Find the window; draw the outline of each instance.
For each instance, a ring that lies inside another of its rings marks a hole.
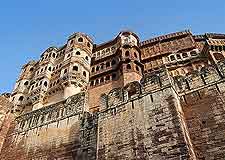
[[[91,81],[90,85],[93,86],[94,85],[94,81]]]
[[[78,66],[73,66],[73,70],[78,71]]]
[[[90,43],[88,41],[87,45],[90,49]]]
[[[77,50],[76,55],[80,55],[80,52],[78,51]]]
[[[99,71],[99,66],[97,66],[96,69],[96,71]]]
[[[89,60],[88,56],[87,55],[85,58],[88,62]]]
[[[177,59],[181,59],[181,56],[178,54],[176,55]]]
[[[78,42],[83,42],[83,38],[81,36],[79,39],[78,37]]]
[[[70,42],[70,45],[72,45],[74,41],[72,39]]]
[[[27,86],[29,82],[27,81],[23,84],[26,86]]]
[[[127,64],[126,68],[129,69],[131,69],[131,65],[129,64]]]
[[[116,61],[114,60],[112,60],[111,64],[114,65],[116,64]]]
[[[46,88],[48,84],[45,80],[44,85]]]
[[[47,70],[47,66],[46,65],[45,70]]]
[[[48,70],[51,71],[51,67],[49,67]]]
[[[83,71],[83,76],[86,77],[86,73],[87,72]]]
[[[129,51],[126,51],[125,54],[125,56],[129,56]]]
[[[91,73],[92,71],[92,73],[95,72],[95,68],[93,66],[92,69]]]
[[[97,79],[95,83],[96,85],[99,84],[99,80]]]
[[[106,62],[106,67],[110,67],[110,62]]]
[[[171,55],[170,58],[171,61],[174,61],[175,60],[175,56],[173,55]]]
[[[65,75],[67,73],[67,69],[65,69],[64,72]]]
[[[134,57],[137,58],[138,58],[137,55],[136,51],[135,53],[134,51]]]
[[[136,65],[136,70],[139,71],[139,67],[137,66]]]
[[[39,85],[41,86],[42,84],[42,80]]]
[[[116,73],[113,73],[112,76],[112,80],[116,80]]]
[[[43,72],[43,68],[42,67],[41,72]]]
[[[30,68],[30,72],[32,72],[34,69],[35,68]]]
[[[192,51],[190,52],[191,56],[196,56],[197,55],[196,51]]]
[[[67,57],[68,59],[70,56],[70,54],[68,54]]]
[[[52,56],[54,59],[56,56],[54,52]]]
[[[185,58],[189,57],[188,56],[187,53],[182,53],[182,57]]]
[[[100,80],[100,83],[103,83],[104,82],[104,78],[103,76]]]
[[[107,82],[109,79],[110,81],[110,76],[108,74],[106,77]]]
[[[19,101],[23,101],[24,97],[22,96],[20,96],[19,99]]]

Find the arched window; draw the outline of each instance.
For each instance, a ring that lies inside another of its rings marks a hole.
[[[137,66],[136,65],[136,70],[139,71],[139,67]]]
[[[42,85],[42,81],[41,80],[39,85],[41,86]]]
[[[74,41],[72,39],[70,42],[70,45],[72,45]]]
[[[113,65],[117,64],[115,63],[117,62],[113,59],[111,63]]]
[[[67,57],[68,59],[70,56],[70,54],[68,54]]]
[[[182,57],[185,58],[189,57],[188,56],[188,54],[186,53],[182,53]]]
[[[48,84],[45,80],[44,85],[46,88]]]
[[[52,56],[54,59],[56,55],[55,54],[54,52]]]
[[[99,71],[99,66],[97,66],[96,69],[96,71]]]
[[[112,76],[112,80],[116,80],[116,73],[113,73]]]
[[[67,69],[65,69],[64,72],[65,75],[67,73]]]
[[[43,68],[42,67],[41,72],[43,72]]]
[[[104,69],[104,63],[102,63],[100,69]]]
[[[87,55],[85,58],[88,62],[89,60],[88,56]]]
[[[83,42],[83,38],[81,36],[79,39],[78,37],[78,42]]]
[[[47,70],[47,66],[46,65],[45,70]]]
[[[22,96],[20,96],[19,99],[19,101],[23,101],[24,97]]]
[[[78,51],[77,50],[76,55],[80,55],[80,52]]]
[[[86,73],[87,72],[83,71],[83,76],[86,77]]]
[[[110,76],[108,74],[106,77],[106,81],[110,80]]]
[[[126,51],[125,54],[125,56],[129,56],[130,55],[129,51]]]
[[[129,69],[131,69],[131,65],[129,64],[127,64],[126,68]]]
[[[30,68],[30,72],[31,72],[35,69],[33,68],[34,67]]]
[[[106,62],[106,67],[110,67],[110,62]]]
[[[76,71],[78,71],[78,66],[73,66],[73,70]]]
[[[91,70],[92,73],[95,72],[95,67],[92,67],[92,72]]]
[[[94,81],[91,81],[90,86],[93,86],[94,85]]]
[[[51,67],[49,67],[48,70],[51,71]]]
[[[173,55],[171,55],[170,58],[171,61],[174,61],[175,60],[175,56]]]
[[[90,44],[91,43],[87,42],[87,45],[90,49]]]
[[[135,53],[134,51],[134,57],[137,58],[138,58],[137,55],[136,51]]]
[[[100,80],[100,83],[103,83],[104,82],[104,78],[103,76]]]
[[[26,86],[30,83],[27,81],[23,84]]]
[[[98,85],[99,83],[99,79],[96,79],[95,84]]]

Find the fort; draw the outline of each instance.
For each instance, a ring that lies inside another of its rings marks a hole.
[[[122,31],[113,40],[100,44],[95,44],[92,38],[83,33],[73,33],[62,47],[50,47],[42,53],[39,61],[31,61],[24,65],[12,93],[0,95],[0,108],[1,112],[0,123],[0,159],[5,160],[33,160],[73,160],[174,160],[178,159],[187,160],[225,160],[225,154],[225,34],[209,33],[201,35],[194,35],[187,30],[156,37],[142,42],[138,35],[130,31]]]

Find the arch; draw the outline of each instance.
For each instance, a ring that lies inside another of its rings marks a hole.
[[[20,96],[18,100],[21,101],[23,101],[24,97],[22,96]]]
[[[125,56],[128,56],[126,57],[130,56],[130,52],[128,51],[126,51],[125,54]]]
[[[56,56],[54,52],[52,56],[54,59]]]
[[[83,38],[81,36],[79,39],[78,37],[78,42],[83,42]]]
[[[99,66],[97,66],[96,69],[96,71],[99,71]]]
[[[92,73],[95,72],[95,67],[92,67],[91,73],[92,71]]]
[[[78,66],[73,66],[73,70],[76,71],[78,71]]]
[[[47,87],[48,84],[46,80],[44,83],[45,88],[46,87]]]
[[[131,69],[131,65],[129,64],[127,64],[126,68],[129,69]]]
[[[51,67],[49,67],[48,70],[51,71]]]
[[[83,71],[83,76],[86,77],[86,73],[87,72]]]
[[[30,83],[27,81],[23,84],[26,86]]]
[[[81,55],[80,51],[78,51],[77,50],[76,55]]]

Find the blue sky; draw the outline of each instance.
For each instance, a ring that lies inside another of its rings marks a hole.
[[[37,0],[33,1],[29,0],[7,0],[0,3],[0,53],[1,57],[0,62],[0,93],[11,91],[18,76],[21,68],[23,64],[32,59],[37,59],[44,50],[51,45],[60,46],[65,42],[68,36],[74,32],[84,32],[90,35],[94,39],[95,43],[100,43],[111,39],[117,35],[119,31],[127,29],[134,31],[140,36],[141,41],[162,34],[190,29],[193,33],[198,34],[208,32],[214,32],[225,33],[225,0],[174,0],[113,0],[109,1],[95,0],[87,1],[89,0]]]

